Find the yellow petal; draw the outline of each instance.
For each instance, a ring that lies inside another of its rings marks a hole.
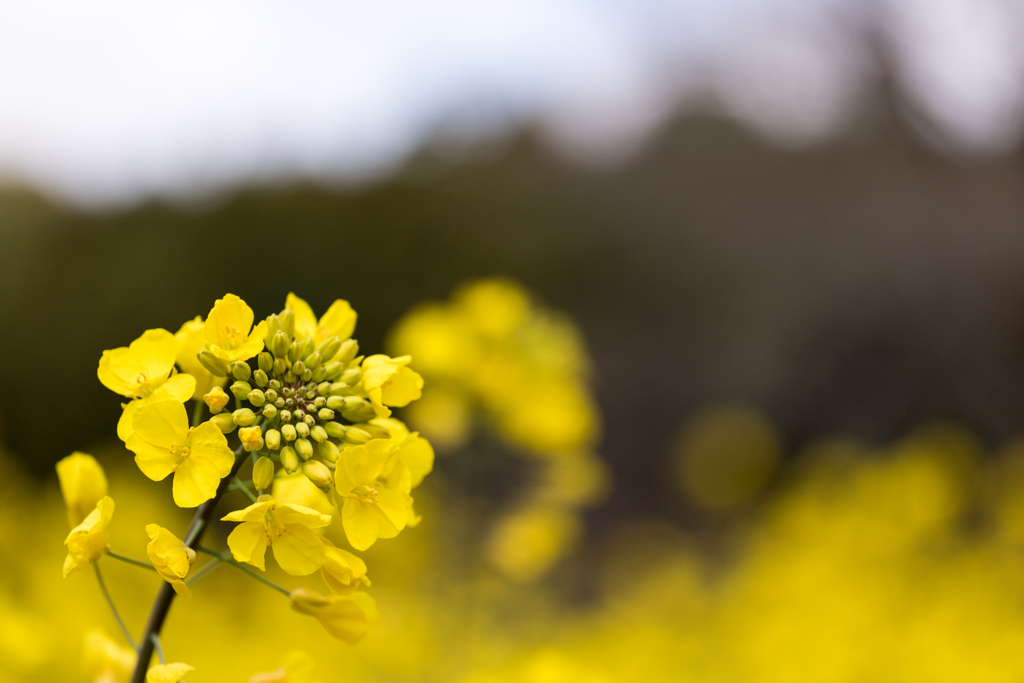
[[[187,664],[179,663],[172,663],[164,665],[157,665],[148,670],[146,679],[147,683],[178,683],[183,675],[188,672],[195,669]]]
[[[145,476],[155,481],[161,481],[173,472],[177,457],[170,452],[169,448],[155,446],[143,440],[137,433],[132,433],[126,444],[127,449],[135,453],[135,461],[138,466]]]
[[[174,400],[162,400],[136,408],[133,420],[134,435],[153,446],[169,449],[173,443],[184,447],[189,428],[188,417],[186,411],[182,403]]]
[[[342,515],[343,527],[350,544],[357,550],[366,550],[378,539],[378,514],[372,504],[365,504],[354,498],[347,498],[343,506]]]
[[[338,299],[333,303],[325,314],[320,319],[315,331],[314,340],[318,344],[333,336],[338,336],[343,342],[352,336],[357,322],[357,315],[348,302],[344,300]]]
[[[332,592],[341,595],[348,595],[360,586],[360,584],[371,585],[366,575],[367,568],[365,563],[358,557],[342,549],[336,547],[325,539],[325,560],[322,569],[322,576]]]
[[[203,328],[206,340],[209,344],[229,350],[238,348],[251,329],[254,318],[253,310],[241,299],[237,295],[228,294],[222,299],[217,299],[207,318]]]
[[[222,518],[222,521],[243,522],[263,522],[268,510],[277,503],[269,496],[262,496],[257,501],[244,509],[231,512]]]
[[[198,360],[197,353],[205,348],[206,341],[205,334],[205,326],[202,316],[196,318],[183,324],[175,335],[175,341],[177,345],[176,362],[183,372],[193,376],[196,382],[194,390],[189,398],[199,400],[215,386],[222,386],[226,379],[214,377]]]
[[[382,401],[385,405],[395,407],[403,407],[421,397],[424,383],[423,379],[419,374],[407,367],[399,367],[397,371],[382,388]]]
[[[234,529],[228,537],[227,543],[236,561],[249,563],[265,571],[265,554],[268,543],[262,522],[243,522]]]
[[[77,451],[57,463],[56,468],[63,497],[68,510],[69,524],[76,527],[95,508],[99,500],[107,495],[107,481],[104,471],[93,456]]]
[[[187,400],[192,394],[196,385],[196,379],[191,375],[179,373],[171,377],[153,391],[149,397],[131,401],[126,405],[118,422],[117,429],[118,437],[126,443],[134,431],[134,414],[140,408],[164,400],[174,400],[180,402]]]
[[[282,503],[277,505],[274,511],[274,516],[276,520],[286,525],[299,524],[312,529],[325,527],[331,523],[331,515],[322,514],[310,508],[288,503]]]
[[[317,327],[317,321],[314,312],[307,302],[293,293],[289,293],[287,297],[285,306],[293,311],[294,315],[294,339],[303,339],[314,335]]]
[[[198,458],[193,454],[180,463],[175,471],[172,489],[173,497],[175,504],[183,508],[194,508],[215,496],[221,478],[210,462]]]
[[[318,570],[324,563],[325,553],[323,543],[320,536],[306,527],[299,524],[285,525],[285,530],[278,532],[274,532],[272,548],[276,560],[283,570],[291,575],[302,576],[310,574]]]
[[[409,470],[411,478],[411,487],[414,488],[420,484],[424,477],[432,471],[435,456],[433,448],[427,440],[414,433],[401,440],[396,456]]]
[[[146,330],[146,332],[127,347],[104,351],[101,357],[97,372],[98,378],[106,387],[119,394],[133,398],[146,396],[168,377],[173,367],[175,354],[175,344],[173,335],[162,329]]]

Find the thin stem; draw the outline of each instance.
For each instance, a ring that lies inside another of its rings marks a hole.
[[[161,664],[166,664],[166,662],[159,635],[155,633],[151,635],[151,640],[156,651],[159,660]]]
[[[291,595],[290,591],[274,583],[238,562],[212,550],[200,546],[195,549],[219,559],[220,561],[230,565],[242,571],[250,576],[287,596]]]
[[[197,520],[195,518],[187,533],[186,538],[183,543],[187,547],[192,547],[192,544],[205,528],[207,519],[201,518]]]
[[[139,560],[108,550],[107,555],[115,559],[153,571],[157,571],[150,563]]]
[[[195,428],[200,424],[203,416],[203,410],[205,405],[203,401],[197,398],[194,402],[192,417],[192,427]]]
[[[134,650],[138,651],[139,648],[118,612],[108,591],[102,576],[98,563],[93,562],[93,566],[99,586],[116,621],[125,638]]]
[[[248,488],[237,476],[233,477],[233,481],[238,490],[242,492],[251,502],[255,503],[257,502],[257,498]]]
[[[221,560],[215,558],[206,564],[190,577],[185,582],[187,586],[191,586],[197,582],[207,574],[211,572],[221,564]]]

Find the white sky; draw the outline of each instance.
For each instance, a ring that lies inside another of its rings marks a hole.
[[[432,134],[467,140],[500,135],[528,121],[541,121],[554,147],[582,160],[614,159],[628,153],[666,114],[702,94],[713,93],[725,111],[786,144],[806,144],[838,131],[852,117],[875,72],[862,44],[866,6],[891,44],[913,106],[947,142],[971,150],[998,151],[1018,141],[1024,93],[1024,1],[1015,0],[533,0],[342,2],[234,0],[0,0],[0,178],[32,184],[56,196],[87,205],[130,202],[152,195],[176,197],[277,178],[312,177],[332,181],[359,181],[385,174]]]

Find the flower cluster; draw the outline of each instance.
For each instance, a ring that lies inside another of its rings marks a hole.
[[[157,523],[146,524],[148,562],[125,557],[110,549],[107,529],[115,512],[103,470],[92,456],[77,452],[61,461],[57,467],[72,529],[66,541],[68,552],[63,575],[91,565],[111,606],[97,560],[106,555],[155,570],[172,592],[153,604],[160,624],[174,594],[191,597],[189,586],[220,564],[230,564],[288,595],[294,611],[315,617],[331,635],[350,643],[360,641],[376,617],[376,606],[362,588],[370,586],[364,561],[322,536],[337,515],[352,549],[363,550],[418,523],[411,492],[433,468],[434,453],[429,443],[392,416],[391,409],[405,406],[420,397],[424,381],[410,366],[411,357],[361,356],[353,335],[357,315],[346,301],[337,300],[319,320],[305,301],[290,293],[282,311],[256,323],[251,307],[231,293],[216,302],[207,316],[186,322],[176,335],[162,329],[149,330],[128,346],[103,352],[97,374],[104,386],[126,398],[116,431],[144,475],[157,482],[172,476],[172,498],[179,507],[196,508],[195,519],[182,537]],[[148,669],[146,680],[156,683],[179,681],[191,666],[163,661],[158,625],[137,644],[114,610],[132,649],[130,666],[121,649],[103,644],[112,671],[134,670],[132,681],[139,681],[155,648],[161,663]],[[199,543],[224,493],[240,490],[252,503],[220,518],[236,524],[227,539],[228,552],[210,550]],[[268,547],[282,571],[297,577],[321,572],[327,591],[303,588],[287,591],[247,567],[264,571]],[[302,505],[299,480],[324,493],[325,510]],[[193,572],[197,551],[213,558]],[[239,474],[250,463],[252,476],[244,482]],[[193,401],[190,418],[185,402]]]

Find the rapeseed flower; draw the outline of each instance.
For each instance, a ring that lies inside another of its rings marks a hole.
[[[423,378],[407,366],[411,361],[411,355],[392,358],[382,354],[368,356],[362,363],[363,378],[359,388],[370,401],[377,417],[388,417],[391,413],[389,407],[403,407],[422,396]]]
[[[76,451],[57,463],[56,468],[62,493],[67,509],[70,526],[74,527],[82,522],[91,511],[95,509],[99,500],[107,495],[107,481],[104,471],[93,456]]]
[[[142,407],[134,417],[134,432],[127,444],[127,448],[136,454],[135,461],[146,476],[155,481],[161,481],[173,472],[173,499],[179,507],[195,507],[214,496],[221,479],[229,473],[234,462],[234,456],[223,433],[213,423],[207,422],[190,429],[184,406],[180,402],[165,400]]]
[[[294,312],[294,323],[295,339],[301,340],[307,338],[312,338],[315,344],[319,345],[328,339],[335,336],[344,341],[352,337],[357,321],[357,315],[348,302],[341,299],[336,300],[318,321],[308,303],[291,292],[286,299],[286,307]]]
[[[189,397],[193,400],[198,400],[208,393],[215,387],[222,387],[226,378],[214,376],[197,358],[198,353],[204,349],[206,344],[205,323],[201,315],[183,324],[174,337],[177,345],[176,362],[182,371],[194,377],[197,382],[193,394]]]
[[[106,552],[109,542],[109,535],[107,528],[114,512],[114,502],[108,495],[97,501],[97,506],[79,525],[72,529],[64,542],[68,549],[68,555],[63,566],[63,577],[67,577],[71,571],[85,566],[97,560]]]
[[[345,500],[341,506],[343,526],[350,544],[357,550],[366,550],[379,538],[390,538],[396,536],[412,518],[411,476],[408,468],[394,457],[398,447],[391,439],[374,439],[363,445],[346,448],[337,463],[335,474],[336,493]]]
[[[153,566],[161,577],[171,584],[177,594],[191,598],[191,594],[183,580],[189,571],[191,563],[195,560],[196,552],[190,548],[186,548],[183,541],[179,539],[170,531],[155,524],[146,525],[146,531],[151,540],[147,547],[147,554]]]
[[[147,673],[146,679],[147,683],[181,683],[183,674],[195,670],[192,666],[182,663],[171,663],[153,666]]]
[[[377,618],[376,605],[372,598],[365,593],[357,592],[347,596],[334,595],[326,596],[306,588],[300,588],[291,592],[292,607],[295,611],[315,617],[332,636],[350,644],[354,644],[362,640],[369,631],[369,627]]]
[[[218,299],[207,317],[204,327],[207,349],[216,357],[225,361],[245,361],[257,355],[264,348],[264,339],[267,334],[267,324],[264,320],[253,328],[254,315],[252,310],[242,299],[232,294],[228,294],[222,299]]]
[[[339,595],[349,595],[362,585],[369,587],[372,583],[366,576],[367,568],[365,563],[355,555],[337,547],[327,539],[323,539],[325,550],[325,561],[321,569],[322,576],[332,593]]]
[[[308,575],[321,568],[325,560],[324,540],[311,529],[323,528],[330,523],[331,517],[302,506],[278,502],[270,495],[262,495],[256,502],[244,509],[230,513],[221,519],[225,521],[242,522],[229,535],[227,543],[236,561],[249,563],[265,571],[265,555],[268,545],[272,548],[276,560],[284,571],[293,575]]]

